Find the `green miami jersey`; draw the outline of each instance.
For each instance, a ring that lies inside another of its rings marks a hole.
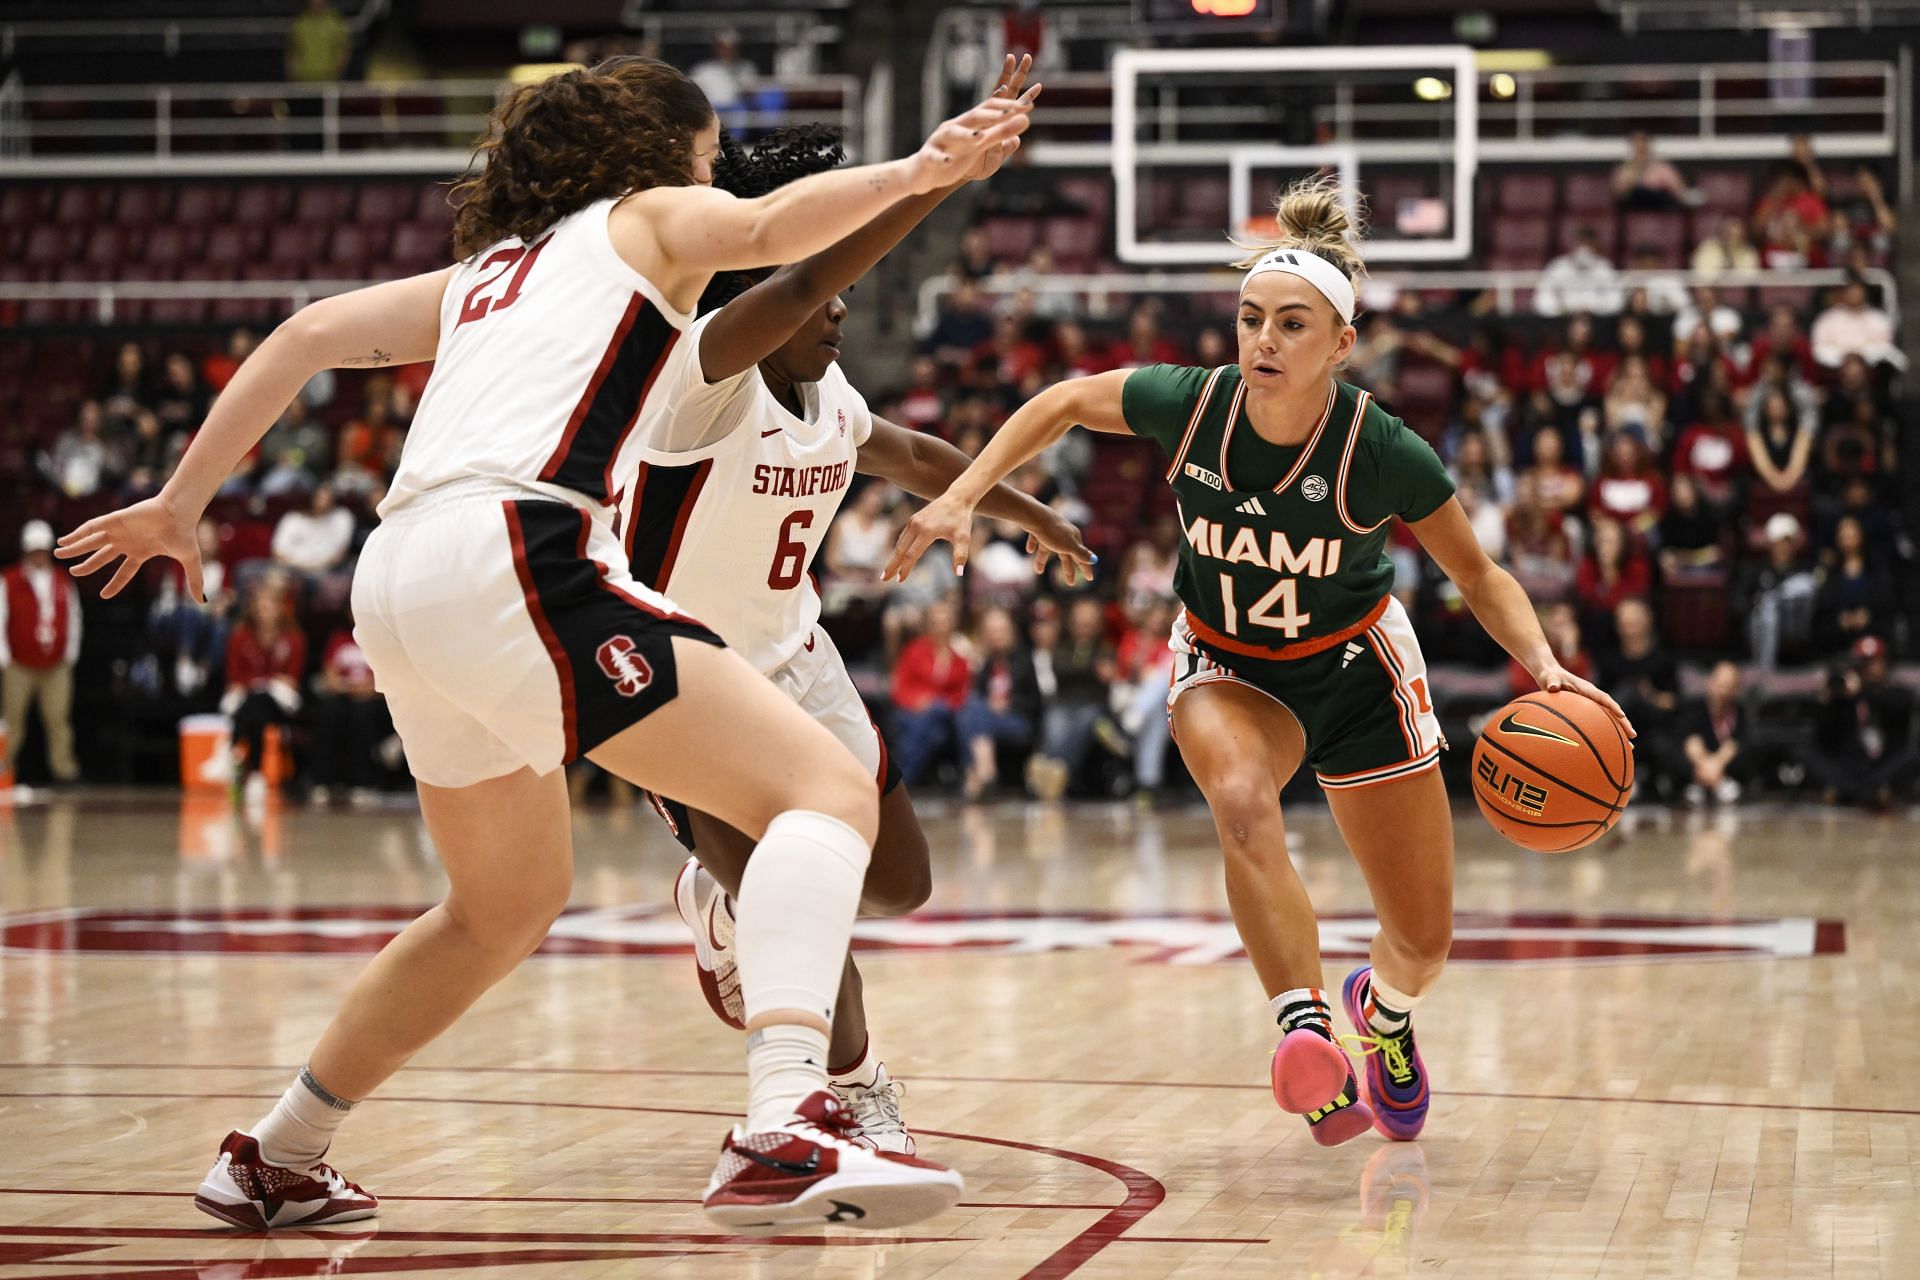
[[[1367,623],[1390,591],[1394,572],[1384,550],[1392,516],[1415,522],[1433,513],[1453,495],[1453,484],[1431,447],[1359,388],[1336,380],[1304,445],[1278,446],[1259,438],[1245,412],[1246,388],[1237,365],[1208,369],[1156,364],[1133,372],[1124,383],[1122,411],[1132,433],[1156,440],[1171,460],[1165,476],[1175,491],[1184,535],[1175,588],[1201,641],[1256,657],[1287,657]]]

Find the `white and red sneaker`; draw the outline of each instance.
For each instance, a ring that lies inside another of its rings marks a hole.
[[[708,1216],[736,1233],[757,1234],[828,1225],[860,1229],[891,1229],[908,1225],[951,1209],[963,1194],[964,1181],[959,1173],[910,1156],[870,1149],[855,1139],[853,1118],[830,1090],[820,1090],[808,1096],[778,1129],[752,1133],[737,1125],[723,1144],[721,1155],[703,1200]]]
[[[869,1083],[832,1081],[831,1089],[853,1120],[855,1140],[875,1150],[910,1156],[916,1152],[915,1141],[902,1116],[900,1100],[906,1087],[888,1076],[885,1063],[876,1063],[874,1080]]]
[[[312,1226],[356,1221],[376,1216],[379,1201],[323,1162],[301,1169],[265,1161],[254,1137],[235,1130],[223,1142],[217,1162],[197,1191],[194,1203],[200,1210],[242,1229],[257,1231],[296,1226]]]
[[[745,1030],[744,1004],[733,946],[734,922],[732,901],[716,880],[700,866],[697,858],[689,858],[681,869],[675,883],[675,900],[679,915],[693,934],[696,965],[701,989],[714,1013],[727,1025],[737,1030]]]

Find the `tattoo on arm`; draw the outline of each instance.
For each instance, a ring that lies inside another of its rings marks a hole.
[[[382,366],[392,363],[392,353],[376,348],[369,354],[347,357],[342,362],[345,367],[374,366]]]

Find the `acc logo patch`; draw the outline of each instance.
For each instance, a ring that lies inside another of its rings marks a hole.
[[[614,684],[616,690],[622,697],[635,697],[651,684],[654,674],[650,665],[638,651],[635,643],[629,636],[619,635],[604,642],[596,652],[596,662],[601,670]]]
[[[1315,473],[1306,477],[1302,482],[1300,487],[1301,493],[1308,501],[1318,502],[1323,500],[1328,496],[1329,486],[1326,480]]]

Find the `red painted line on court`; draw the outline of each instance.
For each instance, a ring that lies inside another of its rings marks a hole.
[[[693,1198],[566,1196],[398,1195],[381,1195],[381,1203],[423,1202],[513,1204],[618,1204],[699,1206],[703,1201]],[[178,1199],[183,1193],[177,1191],[0,1187],[0,1195]],[[1117,1207],[1108,1203],[1030,1202],[974,1202],[960,1201],[956,1208],[1026,1210],[1105,1210]]]
[[[1815,1114],[1844,1114],[1920,1116],[1920,1108],[1868,1107],[1813,1104],[1631,1097],[1597,1095],[1461,1090],[1435,1091],[1434,1096],[1513,1101],[1552,1101],[1788,1111]],[[923,1074],[915,1073],[912,1078],[930,1082],[1002,1085],[1046,1085],[1140,1089],[1187,1089],[1268,1092],[1270,1086],[1264,1083],[1212,1082],[1180,1080],[1118,1080],[1059,1077],[1019,1077]],[[403,1072],[472,1074],[587,1075],[711,1078],[743,1078],[744,1072],[653,1068],[577,1068],[494,1066],[405,1066]],[[209,1071],[222,1069],[294,1073],[297,1067],[227,1064],[75,1063],[0,1063],[0,1069],[169,1070]]]
[[[1026,1273],[1019,1280],[1061,1280],[1089,1261],[1165,1200],[1165,1186],[1146,1172],[1104,1158],[1053,1147],[1005,1139],[924,1129],[926,1135],[1032,1152],[1082,1165],[1114,1177],[1127,1190],[1125,1199]],[[503,1099],[442,1098],[382,1095],[383,1102],[495,1106],[705,1116],[732,1119],[734,1114],[701,1109],[622,1104]],[[45,1099],[53,1098],[220,1099],[274,1101],[279,1094],[208,1093],[86,1092],[0,1092],[0,1098]],[[672,1243],[658,1238],[628,1241],[621,1237],[595,1237],[627,1243]],[[528,1242],[547,1242],[551,1237],[541,1233],[519,1233],[529,1236]],[[731,1238],[750,1243],[767,1243],[752,1237]],[[945,1241],[938,1237],[895,1242]],[[404,1233],[380,1233],[387,1238],[404,1238]]]

